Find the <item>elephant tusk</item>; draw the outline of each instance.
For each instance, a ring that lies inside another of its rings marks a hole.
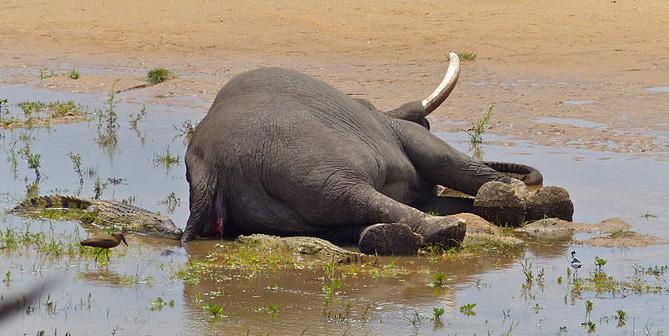
[[[425,112],[425,116],[426,116],[440,106],[443,102],[450,94],[454,88],[459,76],[460,66],[459,58],[456,53],[449,53],[449,66],[445,75],[442,81],[436,89],[426,98],[421,102]]]

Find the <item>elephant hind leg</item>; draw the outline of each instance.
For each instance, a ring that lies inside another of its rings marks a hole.
[[[353,213],[360,211],[364,212],[368,223],[379,223],[364,228],[359,235],[358,245],[363,253],[374,253],[384,255],[400,255],[415,254],[420,246],[428,244],[449,247],[458,245],[463,241],[466,229],[465,223],[452,218],[429,215],[409,206],[396,201],[377,191],[370,186],[361,184],[356,188],[351,188],[345,198],[346,206],[342,207]]]
[[[190,214],[183,234],[181,239],[183,243],[193,240],[203,232],[211,232],[211,227],[218,227],[217,232],[222,233],[223,220],[223,216],[212,216],[212,210],[220,214],[225,208],[222,194],[216,194],[217,182],[215,177],[211,175],[203,162],[195,156],[187,154],[186,160],[187,178],[189,185],[190,192],[189,205]]]

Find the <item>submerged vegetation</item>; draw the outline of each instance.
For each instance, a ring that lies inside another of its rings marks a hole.
[[[97,135],[97,142],[109,153],[113,152],[118,142],[118,138],[117,131],[120,126],[118,119],[118,115],[116,111],[116,106],[118,105],[119,101],[116,96],[114,87],[118,81],[115,81],[112,85],[111,89],[102,109],[96,110],[97,118],[98,116]]]

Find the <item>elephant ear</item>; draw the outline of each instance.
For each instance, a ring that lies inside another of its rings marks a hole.
[[[410,102],[390,111],[386,111],[383,113],[392,118],[404,120],[413,122],[418,124],[424,127],[428,130],[430,130],[430,124],[426,118],[425,119],[426,114],[424,108],[420,102]]]

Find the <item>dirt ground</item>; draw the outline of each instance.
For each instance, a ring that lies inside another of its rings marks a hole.
[[[95,2],[63,1],[54,2],[5,0],[0,6],[0,83],[39,86],[71,91],[105,93],[114,80],[122,79],[118,87],[139,83],[150,68],[164,66],[175,70],[180,78],[145,90],[152,96],[194,96],[210,102],[221,85],[237,73],[260,66],[278,65],[297,69],[321,78],[350,94],[368,98],[384,109],[427,96],[444,74],[448,51],[472,51],[478,58],[464,63],[458,88],[432,118],[435,129],[464,130],[493,102],[495,107],[491,132],[528,139],[542,144],[623,152],[641,153],[667,159],[669,146],[669,92],[651,92],[648,87],[669,86],[669,3],[663,0],[539,1],[482,0],[476,1],[295,1],[99,1]],[[63,74],[75,68],[83,75],[75,82]],[[56,76],[40,80],[39,71]]]

